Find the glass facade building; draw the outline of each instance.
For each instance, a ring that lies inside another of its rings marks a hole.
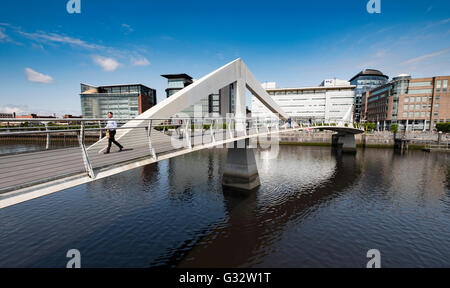
[[[363,93],[383,85],[388,82],[389,77],[385,75],[381,72],[377,70],[371,69],[365,69],[359,73],[349,80],[351,85],[355,85],[354,105],[355,109],[354,114],[354,121],[359,123],[361,120],[361,98]]]
[[[171,96],[185,87],[193,83],[193,81],[192,77],[188,75],[183,73],[184,74],[170,74],[160,75],[163,77],[167,79],[168,79],[168,88],[164,91],[166,91],[166,96],[169,97]]]
[[[116,85],[95,87],[90,85],[81,84],[81,95],[80,93],[82,114],[84,118],[104,118],[109,111],[113,112],[115,118],[133,118],[149,109],[156,104],[156,90],[150,88],[140,84],[120,85]]]
[[[367,92],[363,93],[362,102],[362,118],[368,122],[376,123],[379,130],[389,129],[391,124],[398,124],[400,130],[416,130],[420,131],[431,130],[435,128],[437,123],[450,121],[450,96],[447,90],[448,81],[450,80],[450,76],[438,76],[427,78],[413,78],[405,73],[393,78],[391,82]]]

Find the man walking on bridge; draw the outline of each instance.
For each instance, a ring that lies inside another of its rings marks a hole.
[[[110,151],[112,143],[113,143],[118,146],[120,150],[119,151],[120,153],[123,149],[123,146],[115,140],[115,136],[117,127],[117,123],[115,120],[108,120],[107,123],[106,127],[107,131],[106,137],[108,138],[108,146],[106,152],[103,154],[107,154],[111,152]],[[113,113],[112,112],[108,112],[107,117],[110,119],[113,117]]]

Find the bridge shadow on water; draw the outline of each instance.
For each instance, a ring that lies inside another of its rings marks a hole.
[[[330,153],[335,157],[336,164],[332,176],[321,183],[312,187],[301,188],[301,185],[288,193],[279,201],[268,207],[263,208],[260,199],[261,186],[252,192],[245,192],[223,188],[224,202],[227,214],[224,221],[204,237],[188,252],[183,256],[177,264],[178,267],[246,267],[252,262],[258,262],[258,258],[264,257],[265,253],[269,253],[268,248],[281,238],[282,233],[292,220],[307,217],[319,206],[324,205],[341,195],[348,187],[352,186],[360,174],[360,165],[358,165],[358,156],[354,154],[343,154],[340,150],[332,149]]]

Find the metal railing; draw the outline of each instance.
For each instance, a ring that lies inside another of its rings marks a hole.
[[[426,146],[425,144],[425,149],[430,151],[434,150],[439,151],[450,151],[450,142],[438,141],[427,141]]]
[[[143,158],[150,158],[157,160],[159,156],[182,149],[192,149],[198,146],[207,144],[211,146],[233,140],[281,131],[289,131],[284,122],[269,120],[263,121],[250,118],[180,118],[160,119],[80,119],[0,119],[0,192],[14,190],[20,187],[44,182],[57,178],[83,173],[94,179],[99,170],[110,166]],[[106,123],[111,120],[116,121],[118,125],[115,138],[124,148],[123,153],[114,153],[119,149],[113,145],[110,155],[103,155],[108,145],[109,140],[105,137]]]
[[[262,119],[250,118],[187,118],[149,119],[84,119],[80,118],[68,119],[0,119],[0,192],[14,190],[20,187],[48,181],[73,175],[84,174],[94,179],[101,169],[124,163],[128,163],[142,159],[152,159],[156,161],[160,156],[184,149],[192,149],[204,145],[208,147],[215,147],[241,139],[306,128],[318,128],[327,126],[346,127],[353,127],[352,123],[307,123],[285,122],[271,118]],[[115,138],[124,148],[122,153],[115,153],[120,149],[112,145],[111,154],[103,155],[107,148],[109,140],[105,137],[106,123],[112,120],[116,121],[118,125]]]

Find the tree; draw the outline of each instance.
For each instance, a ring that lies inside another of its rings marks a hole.
[[[396,139],[396,135],[398,131],[398,124],[393,124],[390,126],[390,130],[393,134],[394,138],[394,140]]]
[[[446,122],[444,123],[437,123],[436,126],[437,131],[441,131],[443,133],[449,133],[450,131],[450,122]]]
[[[375,123],[363,123],[363,127],[364,127],[366,131],[373,130],[375,129],[376,125]]]
[[[394,134],[398,132],[398,124],[392,124],[390,128],[390,131],[394,133]]]

